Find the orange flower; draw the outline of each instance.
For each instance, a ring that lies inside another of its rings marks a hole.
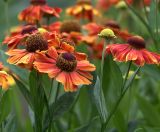
[[[60,14],[61,10],[60,8],[54,8],[50,7],[46,4],[46,0],[31,0],[31,5],[22,11],[18,16],[19,20],[21,21],[25,21],[29,23],[36,23],[36,22],[41,20],[43,16],[47,16],[48,17],[52,16],[59,17],[59,12]]]
[[[44,73],[48,73],[48,74],[50,78],[54,78],[59,82],[60,82],[64,85],[64,89],[66,92],[68,91],[72,92],[77,90],[79,84],[80,85],[87,85],[91,84],[91,80],[93,79],[92,75],[88,72],[90,72],[95,70],[95,66],[92,64],[91,64],[86,60],[84,60],[78,61],[76,57],[71,53],[64,53],[58,54],[55,48],[54,47],[50,47],[47,53],[47,54],[40,53],[36,55],[36,60],[34,64],[38,71]]]
[[[10,86],[15,84],[14,79],[13,80],[12,76],[9,75],[4,69],[4,67],[0,61],[0,86],[1,86],[3,90],[7,90],[9,87]]]
[[[87,59],[87,55],[83,53],[77,52],[75,50],[75,44],[73,40],[71,39],[65,38],[65,37],[58,34],[54,34],[54,37],[53,35],[49,37],[51,37],[51,40],[52,41],[49,41],[48,45],[50,46],[48,47],[54,46],[56,49],[58,53],[63,53],[68,52],[74,54],[78,60],[85,60]],[[49,40],[50,40],[50,38],[48,38]]]
[[[114,60],[121,62],[133,61],[136,64],[142,66],[146,63],[147,64],[159,64],[160,60],[160,55],[149,51],[145,49],[145,42],[143,38],[139,36],[134,36],[128,39],[128,44],[114,44],[108,45],[106,49],[108,54],[112,54],[114,58]]]
[[[60,31],[61,22],[58,21],[58,22],[51,23],[49,26],[44,25],[46,26],[42,26],[42,27],[51,32],[55,32],[55,30],[58,34]]]
[[[76,4],[75,6],[71,7],[66,10],[67,14],[72,15],[70,16],[75,16],[75,17],[80,19],[83,18],[87,19],[91,21],[92,21],[94,16],[100,16],[100,13],[94,8],[93,7],[91,4],[91,1],[89,0],[79,0]]]
[[[37,28],[35,26],[31,25],[26,25],[28,26],[25,26],[19,30],[14,34],[13,34],[10,36],[6,37],[4,41],[1,43],[6,44],[7,44],[9,50],[11,50],[17,48],[18,45],[24,45],[24,42],[26,41],[24,41],[26,38],[27,37],[32,33],[35,32],[37,32]]]
[[[46,31],[47,32],[37,32],[33,33],[26,37],[24,44],[25,42],[25,49],[16,49],[10,50],[5,54],[9,55],[9,57],[7,61],[11,64],[17,65],[24,68],[31,69],[32,69],[33,63],[35,59],[36,50],[37,51],[43,51],[47,50],[50,45],[48,44],[51,43],[51,40],[48,40],[50,33]]]

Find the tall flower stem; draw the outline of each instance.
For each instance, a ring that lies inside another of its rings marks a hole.
[[[158,38],[158,27],[159,29],[158,24],[158,0],[155,0],[156,9],[155,10],[155,16],[156,28],[156,35]]]
[[[127,87],[125,88],[120,96],[117,101],[114,107],[111,111],[105,123],[104,124],[102,132],[106,131],[105,130],[105,129],[109,123],[111,119],[117,110],[119,105],[121,102],[124,96],[130,87],[130,85],[127,85],[129,86],[125,86]],[[132,79],[130,83],[131,85],[134,80],[136,75],[140,68],[141,67],[138,67],[135,73],[136,73]]]
[[[48,101],[50,101],[51,97],[51,95],[54,83],[54,79],[51,80],[51,85],[49,93]]]
[[[107,39],[104,43],[103,48],[102,54],[101,67],[101,75],[100,73],[101,76],[100,77],[101,81],[100,86],[101,84],[101,88],[102,90],[103,77],[103,70],[104,64],[105,52],[107,43]]]
[[[128,78],[129,73],[132,63],[132,61],[130,61],[126,72],[124,81],[121,89],[121,93],[122,93],[125,86],[126,82]]]
[[[4,0],[5,4],[5,16],[7,29],[7,34],[11,33],[10,32],[10,28],[9,17],[8,9],[9,11],[8,4],[8,0]]]
[[[132,7],[130,6],[126,0],[123,0],[131,11],[133,12],[131,13],[135,13],[134,14],[144,25],[148,31],[148,32],[150,35],[152,39],[155,44],[155,48],[158,49],[157,44],[158,44],[157,40],[156,40],[153,32],[151,28],[141,15]]]
[[[56,91],[54,92],[56,92],[54,102],[56,102],[59,94],[60,89],[60,85],[62,85],[58,82]]]

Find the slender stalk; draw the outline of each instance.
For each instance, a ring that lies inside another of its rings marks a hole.
[[[103,96],[103,71],[104,63],[105,53],[107,42],[106,43],[107,39],[104,43],[103,48],[102,54],[101,67],[100,81],[100,90]],[[104,127],[104,123],[103,119],[101,119],[102,126],[101,127],[101,131]],[[102,103],[102,98],[100,98],[101,100]]]
[[[54,83],[54,79],[51,80],[51,85],[49,93],[48,101],[50,101],[51,97],[51,95]]]
[[[54,103],[56,103],[58,96],[59,95],[60,83],[58,81],[57,87],[55,92],[56,94],[55,93]],[[48,131],[50,132],[52,127],[51,128],[52,124],[52,121],[49,122]]]
[[[155,48],[157,49],[157,42],[154,35],[152,30],[148,24],[143,18],[143,16],[142,18],[140,14],[139,16],[139,13],[132,7],[128,4],[126,0],[123,0],[131,11],[138,17],[136,18],[140,18],[139,19],[144,25],[148,31],[148,32],[150,35],[152,39],[155,44]]]
[[[102,90],[103,76],[103,72],[104,62],[105,54],[106,46],[107,44],[105,40],[103,47],[102,55],[101,66],[101,77],[100,75],[101,83],[100,81],[101,90]]]
[[[144,1],[145,0],[142,1],[144,10],[145,16],[148,22],[148,16],[146,8]]]
[[[8,0],[6,0],[5,3],[5,16],[7,29],[7,34],[11,33],[10,32],[10,28],[9,17],[8,9],[9,11],[8,4]]]
[[[158,38],[158,0],[155,0],[156,9],[155,10],[155,16],[156,28],[156,35]]]
[[[118,107],[124,96],[130,87],[130,85],[126,87],[117,101],[114,107],[111,111],[111,112],[108,117],[106,121],[103,126],[103,129],[100,131],[103,132],[105,131],[105,129],[109,123],[111,119],[115,113],[118,108]],[[135,75],[133,79],[131,81],[131,85],[133,81],[136,75]],[[140,67],[138,67],[137,72],[139,71]]]
[[[56,93],[54,101],[56,102],[59,94],[60,88],[60,83],[58,82],[57,86]]]
[[[121,93],[122,93],[125,86],[126,82],[128,78],[129,73],[132,63],[132,61],[130,61],[126,72],[124,81],[121,89]]]

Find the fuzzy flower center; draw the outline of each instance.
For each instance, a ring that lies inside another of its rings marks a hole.
[[[32,0],[29,2],[33,5],[42,5],[46,4],[46,0]]]
[[[141,49],[145,48],[145,42],[143,38],[139,36],[132,36],[134,37],[130,37],[127,42],[129,43],[127,44],[129,44],[133,47],[137,49]]]
[[[32,25],[27,25],[29,26],[25,26],[21,32],[22,35],[23,33],[23,35],[28,33],[29,34],[37,30],[37,28],[36,27]]]
[[[36,34],[30,35],[26,40],[26,50],[29,52],[35,52],[37,50],[41,50],[39,51],[46,50],[48,49],[48,43],[47,42],[40,33],[38,33]]]
[[[56,62],[57,67],[61,69],[61,70],[66,72],[70,72],[74,71],[77,65],[77,63],[76,59],[74,55],[70,53],[64,53],[60,54],[57,60],[57,64]]]
[[[72,20],[68,20],[68,21],[63,22],[60,28],[60,32],[62,33],[63,32],[69,33],[72,32],[80,32],[81,31],[81,27],[79,23],[76,21]]]
[[[74,41],[70,40],[71,39],[62,38],[61,41],[62,44],[65,43],[71,46],[75,47],[75,45]]]

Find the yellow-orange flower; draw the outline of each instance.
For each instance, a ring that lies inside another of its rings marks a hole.
[[[95,16],[99,16],[100,14],[92,5],[90,0],[79,0],[76,4],[75,6],[71,7],[66,10],[67,14],[71,15],[72,16],[76,16],[74,17],[81,19],[79,18],[84,18],[89,20],[92,21],[94,17]]]
[[[89,61],[85,60],[78,61],[76,57],[71,53],[64,53],[58,54],[55,48],[54,47],[50,47],[46,55],[40,52],[40,53],[36,55],[36,60],[34,64],[36,68],[39,72],[45,73],[49,73],[48,74],[50,78],[55,78],[56,80],[64,85],[64,89],[67,93],[67,91],[71,91],[72,92],[77,90],[79,84],[80,85],[87,85],[91,84],[91,80],[93,79],[92,75],[89,72],[96,70],[94,65],[89,63]]]
[[[0,86],[1,86],[3,90],[7,90],[9,87],[10,86],[14,85],[15,84],[14,80],[11,75],[9,75],[4,69],[4,65],[3,67],[2,63],[0,63]]]
[[[156,53],[151,52],[146,49],[145,48],[145,42],[143,38],[139,36],[133,36],[128,39],[128,43],[126,44],[114,44],[108,45],[106,49],[108,54],[112,54],[114,58],[115,61],[123,62],[132,61],[137,65],[142,66],[146,63],[147,64],[159,64],[160,62],[160,55]]]
[[[25,42],[24,42],[25,44],[23,49],[17,49],[9,50],[9,51],[5,53],[10,56],[9,57],[7,61],[11,64],[17,65],[24,68],[31,69],[32,69],[33,63],[35,59],[36,50],[37,51],[43,51],[48,50],[48,47],[52,44],[54,43],[50,42],[53,40],[49,40],[50,36],[50,35],[54,35],[47,32],[48,31],[42,33],[38,31],[39,32],[35,32],[29,35],[25,38]]]
[[[25,21],[29,23],[36,23],[36,22],[41,20],[43,16],[49,16],[47,17],[54,16],[59,17],[59,12],[60,14],[61,10],[60,8],[54,8],[50,7],[46,4],[46,0],[31,0],[31,5],[25,9],[21,12],[20,13],[18,16],[19,20],[21,21]]]
[[[25,40],[28,36],[34,32],[37,32],[38,29],[34,26],[32,25],[28,25],[26,26],[20,27],[22,28],[17,31],[15,31],[17,32],[10,35],[12,36],[7,36],[3,42],[1,43],[6,44],[7,44],[9,50],[11,50],[17,48],[18,45],[25,45]]]

